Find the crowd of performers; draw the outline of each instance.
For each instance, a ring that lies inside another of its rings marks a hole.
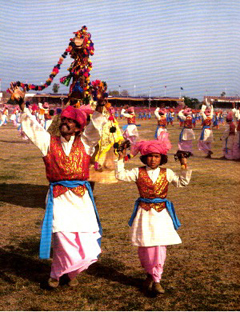
[[[226,121],[226,129],[222,137],[224,157],[228,159],[240,159],[239,146],[240,117],[239,110],[233,103],[233,109],[226,114],[222,121],[219,114],[214,113],[213,105],[202,105],[201,111],[195,111],[187,107],[181,109],[177,112],[158,106],[154,111],[154,115],[157,121],[157,128],[152,140],[139,140],[137,117],[134,107],[121,107],[120,115],[126,118],[127,123],[121,131],[118,124],[115,109],[104,98],[104,106],[98,97],[94,108],[90,105],[83,105],[79,108],[72,106],[62,109],[58,108],[54,110],[50,108],[48,103],[31,104],[22,102],[10,113],[6,104],[1,113],[1,126],[5,125],[8,119],[17,127],[40,149],[46,168],[46,176],[50,183],[45,216],[43,221],[40,248],[40,258],[45,259],[50,257],[51,241],[53,250],[52,263],[50,275],[48,282],[49,287],[58,287],[61,276],[67,274],[69,279],[69,286],[73,287],[78,284],[77,275],[88,268],[93,263],[97,261],[101,250],[101,241],[102,231],[100,220],[94,200],[92,189],[88,179],[93,182],[113,183],[119,180],[136,183],[139,193],[129,224],[131,229],[130,233],[132,244],[138,247],[139,260],[147,275],[146,279],[143,283],[144,290],[156,294],[164,294],[164,289],[160,283],[166,256],[167,245],[181,244],[181,239],[177,232],[180,223],[176,215],[173,204],[167,198],[168,185],[172,183],[176,187],[184,187],[189,184],[192,172],[188,166],[186,152],[193,154],[193,141],[196,137],[194,131],[197,121],[202,124],[201,134],[198,141],[198,148],[205,153],[207,158],[211,158],[213,135],[212,126],[218,126],[219,122]],[[171,170],[160,166],[167,163],[167,154],[171,147],[167,127],[173,125],[172,120],[177,117],[182,128],[179,136],[178,149],[181,168],[180,174],[176,174]],[[130,159],[139,153],[143,166],[126,171],[124,163]],[[59,130],[61,135],[55,135],[48,131],[55,115],[60,118]],[[131,157],[127,154],[130,148]],[[168,114],[172,116],[170,120]]]
[[[153,110],[126,106],[114,109],[107,100],[107,83],[100,80],[90,82],[90,74],[92,63],[89,57],[94,54],[94,45],[85,25],[70,40],[68,47],[61,56],[44,84],[38,85],[13,82],[8,90],[11,94],[10,104],[17,104],[13,109],[5,105],[0,113],[0,127],[4,127],[10,120],[18,129],[22,137],[32,142],[41,152],[46,170],[46,177],[49,182],[49,189],[46,200],[46,209],[42,225],[39,255],[40,259],[49,259],[52,251],[52,262],[50,276],[47,282],[49,288],[59,287],[62,276],[67,275],[70,288],[78,285],[78,275],[92,264],[97,261],[101,252],[101,238],[104,234],[93,194],[94,182],[109,183],[117,183],[118,181],[135,182],[139,193],[129,222],[131,241],[137,248],[140,262],[146,273],[146,278],[143,283],[144,291],[157,295],[165,293],[161,280],[168,246],[182,243],[177,231],[181,224],[176,215],[173,203],[167,198],[169,184],[178,187],[186,187],[190,182],[192,171],[188,166],[188,157],[193,154],[192,142],[195,138],[194,128],[197,122],[202,123],[202,129],[197,147],[211,159],[213,135],[212,128],[217,128],[220,122],[226,122],[226,130],[222,136],[224,157],[228,159],[239,159],[239,140],[240,120],[239,109],[233,105],[233,109],[224,117],[222,112],[215,112],[212,105],[205,103],[199,111],[185,107],[178,109],[160,107]],[[49,86],[59,71],[62,63],[69,53],[73,61],[68,69],[69,75],[60,78],[60,82],[69,87],[68,102],[65,107],[52,109],[47,102],[35,104],[25,101],[25,93],[30,90],[41,91]],[[167,155],[172,146],[167,128],[174,127],[174,118],[178,118],[181,129],[176,156],[180,164],[180,173],[176,174],[170,168],[161,167],[169,161]],[[153,117],[157,119],[157,128],[151,140],[141,140],[138,129],[143,121]],[[125,169],[125,163],[140,154],[140,159],[143,165],[129,170]],[[127,123],[121,130],[118,123],[119,118],[126,119]]]

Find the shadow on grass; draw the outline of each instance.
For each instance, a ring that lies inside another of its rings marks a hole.
[[[49,276],[50,270],[50,265],[45,261],[36,258],[32,255],[38,253],[39,245],[39,240],[32,239],[22,242],[18,247],[10,246],[5,246],[5,248],[0,248],[0,265],[1,279],[5,281],[8,284],[15,284],[16,280],[12,276],[14,275],[18,277],[22,278],[35,283],[40,283],[41,287],[42,282],[47,280]]]
[[[149,297],[154,297],[154,295],[149,293],[145,292],[142,286],[144,280],[140,278],[127,275],[121,272],[125,266],[124,264],[111,258],[102,258],[104,259],[100,260],[89,267],[86,273],[93,276],[97,278],[103,278],[110,281],[114,281],[119,283],[120,284],[134,287],[144,294]]]
[[[48,190],[48,186],[44,185],[20,184],[22,183],[16,184],[9,184],[3,183],[1,184],[0,185],[0,201],[24,207],[37,208],[44,208],[45,206],[45,198]]]
[[[11,143],[9,144],[13,143],[11,144],[17,144],[15,143],[20,144],[28,144],[29,146],[29,142],[27,141],[25,141],[20,139],[18,140],[10,140],[12,141],[8,140],[0,140],[0,143]]]

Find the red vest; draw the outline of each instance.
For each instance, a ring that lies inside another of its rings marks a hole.
[[[134,114],[132,117],[128,118],[127,119],[128,124],[135,124],[136,122],[136,117]]]
[[[160,120],[158,120],[158,126],[163,127],[165,128],[167,125],[167,120],[165,116],[160,116]]]
[[[203,122],[203,126],[211,126],[212,122],[212,118],[211,117],[207,117]]]
[[[240,131],[240,120],[239,118],[237,125],[237,131]]]
[[[54,182],[66,180],[80,180],[84,181],[88,179],[89,175],[89,170],[90,156],[86,154],[84,146],[81,140],[80,136],[75,137],[69,156],[66,156],[63,150],[60,137],[55,136],[51,136],[50,147],[47,155],[43,158],[46,168],[46,174],[47,178],[50,182]],[[66,192],[68,188],[60,185],[56,185],[53,189],[53,196],[56,197],[61,195]],[[70,188],[74,193],[79,196],[83,196],[85,192],[86,188],[85,186],[79,186],[75,188]]]
[[[191,129],[192,127],[192,117],[191,116],[187,116],[185,121],[184,122],[184,127],[187,128]]]
[[[157,197],[164,199],[167,195],[169,182],[167,181],[166,174],[166,168],[160,168],[160,172],[156,182],[153,184],[152,180],[150,178],[147,173],[146,167],[140,167],[139,170],[139,175],[137,180],[136,183],[139,191],[140,197],[151,199],[153,199]],[[141,202],[141,206],[144,210],[148,211],[152,208],[156,210],[158,212],[162,211],[165,207],[165,203],[156,203],[158,204],[151,203],[147,203]]]

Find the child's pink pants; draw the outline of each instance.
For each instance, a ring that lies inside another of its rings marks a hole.
[[[145,271],[151,275],[155,283],[156,282],[160,282],[163,271],[164,264],[166,257],[166,246],[154,246],[152,247],[138,247],[138,253],[141,264]]]

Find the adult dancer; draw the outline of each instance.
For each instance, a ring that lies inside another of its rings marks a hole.
[[[48,283],[50,287],[57,287],[59,284],[59,280],[62,275],[68,274],[70,286],[75,286],[79,283],[76,278],[77,274],[88,268],[91,264],[97,261],[97,258],[101,251],[98,240],[101,238],[101,228],[98,215],[92,194],[92,191],[88,181],[90,157],[94,152],[94,146],[99,142],[101,129],[106,121],[101,113],[103,108],[102,100],[100,98],[95,112],[84,106],[80,109],[69,106],[61,112],[60,136],[51,136],[32,116],[25,107],[23,102],[24,92],[17,87],[12,85],[11,92],[14,98],[18,101],[23,112],[22,117],[22,126],[24,131],[30,139],[41,151],[46,168],[46,174],[50,184],[47,200],[47,205],[42,228],[40,247],[40,258],[45,259],[50,258],[51,236],[53,240],[53,258],[50,276]],[[88,113],[93,113],[91,121],[86,127]]]

